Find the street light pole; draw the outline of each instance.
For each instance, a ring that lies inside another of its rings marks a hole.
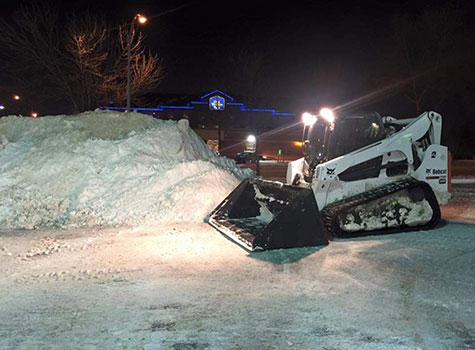
[[[131,46],[133,34],[135,20],[135,16],[133,20],[130,25],[130,28],[127,35],[127,107],[126,112],[130,112],[131,102],[130,88],[131,74]]]
[[[130,88],[131,82],[131,50],[132,42],[134,34],[134,27],[136,20],[141,24],[146,24],[147,18],[139,14],[137,14],[133,19],[130,26],[127,36],[127,93],[127,103],[126,112],[130,112],[131,104],[131,86]]]
[[[260,164],[259,147],[259,139],[260,138],[256,137],[255,147],[256,161],[256,173],[258,177],[260,174]]]

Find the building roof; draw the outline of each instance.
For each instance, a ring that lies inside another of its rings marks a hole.
[[[250,108],[241,102],[235,102],[235,99],[230,95],[220,90],[215,89],[200,96],[196,95],[162,94],[159,98],[160,103],[158,107],[131,107],[131,110],[139,111],[162,112],[166,110],[194,110],[196,105],[208,105],[209,98],[216,96],[220,96],[225,98],[225,105],[238,107],[240,111],[247,112],[259,112],[270,113],[277,116],[295,116],[295,113],[280,112],[271,108]],[[108,106],[104,106],[103,109],[116,110],[125,110],[125,107]]]

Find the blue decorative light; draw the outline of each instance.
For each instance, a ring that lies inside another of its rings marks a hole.
[[[166,109],[180,109],[191,110],[195,108],[192,106],[170,106],[162,105],[164,106],[160,106],[159,108]]]
[[[295,116],[295,114],[293,113],[276,112],[275,112],[273,112],[273,115],[280,116]]]
[[[220,94],[220,95],[224,96],[231,101],[234,101],[234,99],[230,96],[219,90],[214,90],[200,97],[201,101],[202,100],[214,94]]]
[[[232,102],[234,99],[230,96],[219,90],[214,90],[201,97],[201,100],[214,94],[215,95],[209,98],[208,102],[200,101],[192,101],[186,106],[170,106],[164,105],[154,108],[136,108],[132,107],[131,110],[140,111],[150,111],[161,112],[167,109],[182,110],[195,110],[194,105],[204,105],[208,104],[211,110],[223,110],[226,105],[231,106],[238,106],[240,111],[247,112],[259,112],[270,113],[274,116],[296,116],[292,113],[277,112],[276,110],[272,109],[246,108],[245,103]],[[126,107],[112,107],[101,107],[102,109],[113,110],[126,110]],[[223,96],[225,96],[230,102],[226,101]]]
[[[222,97],[218,95],[216,95],[214,96],[209,98],[209,107],[211,110],[215,110],[220,111],[224,110],[225,106],[225,99]]]
[[[257,112],[264,112],[273,113],[276,111],[271,109],[266,109],[250,108],[251,109],[247,108],[243,108],[240,110],[244,111]]]

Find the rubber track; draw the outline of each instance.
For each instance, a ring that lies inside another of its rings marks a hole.
[[[416,180],[412,178],[408,178],[390,183],[362,193],[333,203],[325,207],[321,212],[322,219],[326,230],[333,237],[350,237],[366,235],[383,234],[406,231],[430,229],[436,226],[440,219],[440,210],[436,198],[427,198],[430,204],[436,203],[436,209],[432,205],[434,212],[433,219],[424,225],[413,227],[403,227],[389,228],[381,230],[366,231],[348,232],[341,230],[337,219],[339,214],[353,207],[390,195],[395,192],[408,188],[412,185],[424,184],[420,186],[428,186],[427,184]]]

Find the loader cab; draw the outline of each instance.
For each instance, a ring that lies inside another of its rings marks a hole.
[[[317,165],[371,144],[385,138],[384,126],[380,115],[376,112],[363,112],[338,116],[332,129],[328,123],[320,120],[304,132],[304,144],[303,151],[305,159],[312,169]]]
[[[376,112],[365,112],[361,113],[358,113],[340,116],[335,123],[334,129],[328,141],[327,149],[328,153],[328,160],[330,160],[364,147],[385,138],[385,132],[383,123],[380,115]]]
[[[312,167],[323,162],[327,160],[326,157],[326,146],[331,131],[327,123],[319,120],[313,125],[308,128],[304,129],[303,142],[303,154],[308,164]]]

